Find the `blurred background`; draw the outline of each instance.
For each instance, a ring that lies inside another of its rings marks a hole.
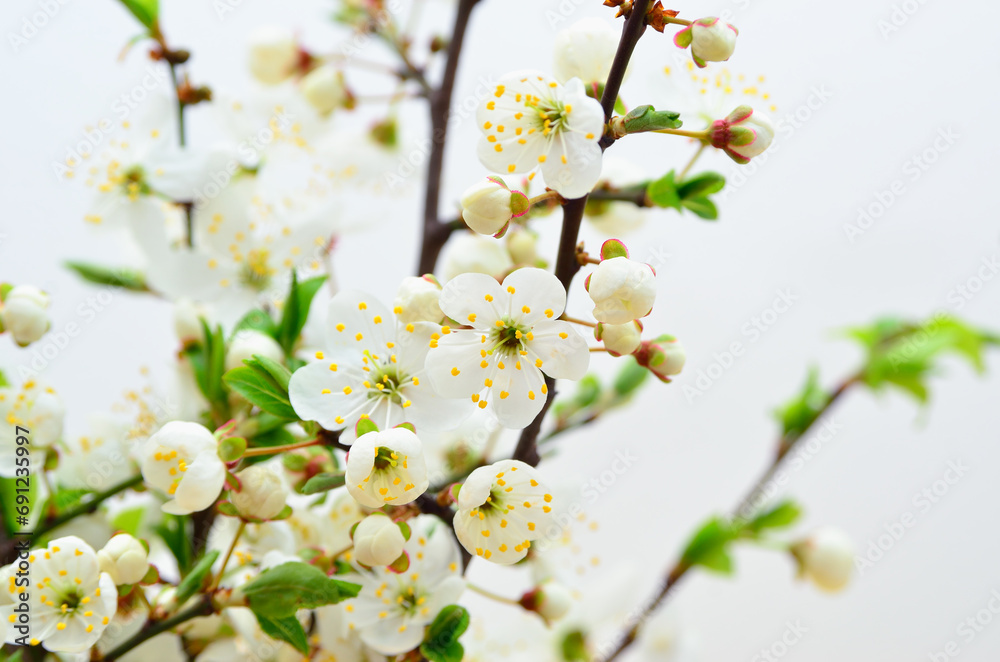
[[[858,367],[862,353],[837,331],[888,314],[917,319],[941,312],[960,315],[975,326],[1000,329],[1000,223],[989,205],[992,111],[1000,95],[989,77],[1000,65],[1000,48],[988,29],[1000,20],[1000,4],[886,0],[806,3],[785,0],[673,2],[683,17],[720,15],[741,29],[735,56],[704,75],[727,71],[740,78],[726,112],[743,101],[746,88],[782,127],[772,150],[746,167],[706,153],[695,170],[714,168],[730,179],[715,223],[667,210],[650,211],[642,228],[626,238],[634,257],[656,264],[659,290],[656,309],[643,323],[650,334],[671,333],[687,348],[688,365],[673,384],[646,387],[632,409],[562,438],[546,471],[569,484],[592,522],[579,561],[588,568],[583,587],[619,586],[627,608],[644,600],[700,521],[731,508],[769,463],[779,433],[771,412],[799,390],[811,365],[819,368],[823,385],[831,387]],[[988,607],[1000,584],[1000,406],[1000,356],[993,352],[985,376],[954,360],[933,383],[929,407],[894,393],[880,398],[858,388],[838,403],[826,420],[828,432],[782,489],[807,510],[796,533],[829,523],[845,529],[870,563],[845,592],[830,597],[795,579],[791,560],[767,550],[741,548],[734,578],[694,573],[670,600],[678,630],[704,660],[784,660],[995,660],[1000,652],[1000,615]],[[0,69],[5,88],[0,174],[7,206],[0,224],[0,279],[39,285],[51,293],[54,332],[76,323],[81,330],[41,371],[68,403],[67,434],[82,435],[88,413],[107,410],[126,388],[169,381],[177,345],[169,305],[148,296],[98,292],[60,266],[68,258],[119,264],[117,249],[83,223],[92,192],[55,174],[53,165],[142,80],[150,66],[142,45],[119,61],[124,44],[138,32],[134,20],[116,2],[5,1]],[[345,34],[330,22],[333,4],[320,1],[162,0],[163,28],[171,43],[194,53],[189,68],[196,83],[241,96],[253,85],[245,64],[247,34],[260,25],[294,26],[308,48],[333,51]],[[554,33],[585,17],[614,17],[598,0],[484,0],[475,11],[455,93],[456,103],[476,96],[476,87],[518,67],[550,69]],[[387,302],[416,262],[420,205],[418,175],[374,219],[349,206],[334,265],[340,285],[371,291]],[[685,102],[663,68],[684,66],[668,36],[647,32],[621,95],[627,103],[670,108]],[[442,214],[484,170],[475,156],[476,122],[456,121],[447,149]],[[651,178],[682,166],[694,148],[681,138],[653,136],[624,139],[607,154],[634,160]],[[623,450],[639,459],[590,502],[578,486],[608,470]],[[425,110],[415,101],[401,107],[407,144],[417,144],[426,132]],[[429,33],[451,24],[452,2],[425,0],[423,29]],[[216,130],[207,108],[189,110],[192,144],[212,141]],[[5,337],[0,344],[0,364],[7,370],[31,362],[33,348],[19,350]],[[558,215],[538,222],[544,251],[556,246]],[[578,277],[567,311],[584,317],[591,307]],[[503,590],[506,575],[473,566],[478,583]],[[58,9],[26,39],[17,40],[45,4]],[[791,624],[804,632],[793,646],[772,650]],[[582,238],[595,250],[604,235],[586,225]],[[603,356],[593,361],[596,372],[611,374],[615,361]],[[915,523],[895,538],[887,535],[910,513]],[[347,76],[360,90],[373,84],[363,72]]]

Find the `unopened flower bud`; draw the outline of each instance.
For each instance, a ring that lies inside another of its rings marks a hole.
[[[538,235],[533,231],[526,229],[520,229],[507,235],[507,247],[512,259],[516,264],[536,266],[538,261],[537,245],[538,239]]]
[[[640,322],[634,320],[623,324],[610,324],[598,323],[595,332],[595,338],[603,343],[608,352],[614,356],[630,355],[641,346],[641,338],[642,326]]]
[[[587,290],[595,304],[593,315],[600,322],[611,324],[623,324],[646,316],[651,312],[655,299],[655,274],[649,265],[637,262],[622,256],[601,261],[585,283]]]
[[[38,288],[28,285],[20,285],[14,287],[8,292],[0,306],[0,322],[5,330],[10,332],[15,342],[22,347],[38,340],[47,332],[50,326],[50,321],[46,310],[49,304],[49,296]]]
[[[354,531],[353,537],[355,556],[360,563],[370,567],[386,566],[397,560],[403,552],[405,542],[405,538],[399,525],[386,515],[381,513],[375,513],[360,521]]]
[[[511,191],[500,177],[488,177],[465,191],[461,200],[462,216],[467,225],[477,233],[497,237],[503,236],[507,229],[512,218],[521,216],[528,211],[529,205],[527,197],[519,191]]]
[[[243,518],[259,520],[268,520],[277,516],[285,507],[287,492],[280,478],[274,471],[259,465],[253,465],[235,475],[240,483],[239,489],[231,493],[230,498],[232,503]]]
[[[681,373],[686,360],[686,354],[682,346],[672,335],[662,335],[654,340],[643,342],[639,350],[634,353],[637,362],[648,369],[662,381],[669,382],[669,377]]]
[[[846,533],[833,527],[823,527],[814,532],[811,536],[792,546],[791,551],[799,563],[801,574],[811,580],[816,586],[825,591],[834,592],[841,590],[848,584],[854,568],[855,556],[854,543]]]
[[[259,81],[268,85],[274,85],[282,82],[293,74],[300,59],[299,47],[291,30],[274,26],[265,26],[251,33],[249,48],[249,63],[251,74]]]
[[[746,164],[750,159],[763,153],[771,144],[775,135],[775,128],[767,116],[755,111],[751,107],[743,105],[737,108],[724,119],[716,120],[709,129],[709,140],[713,146],[721,149],[737,163]]]
[[[441,290],[441,285],[433,275],[428,274],[421,277],[405,277],[401,283],[394,302],[394,312],[399,322],[408,323],[423,321],[440,323],[444,317],[439,305]]]
[[[322,115],[327,115],[337,108],[344,106],[348,99],[348,95],[342,72],[333,66],[328,64],[319,66],[311,71],[302,78],[301,85],[302,93],[309,104]]]
[[[177,337],[184,344],[200,341],[204,335],[201,323],[201,318],[208,319],[209,315],[207,307],[187,299],[178,299],[174,306],[174,326]]]
[[[111,538],[101,551],[96,554],[101,572],[108,573],[116,585],[135,584],[142,580],[149,568],[147,557],[147,551],[140,541],[128,534],[118,534]]]
[[[266,334],[250,329],[244,329],[236,334],[231,343],[225,357],[225,367],[227,371],[243,365],[243,361],[255,355],[259,355],[279,362],[283,357],[283,351],[276,341]]]
[[[451,238],[442,253],[442,264],[441,271],[445,282],[463,273],[484,273],[500,279],[514,266],[510,254],[502,243],[480,235],[469,233],[459,233]]]
[[[738,29],[716,17],[707,17],[696,20],[675,35],[674,42],[678,47],[683,48],[690,46],[692,57],[698,67],[705,67],[707,62],[721,62],[726,61],[733,55],[738,34]]]
[[[530,611],[536,612],[548,622],[557,621],[566,615],[572,605],[573,599],[571,594],[567,588],[561,584],[554,581],[549,581],[524,594],[520,600],[521,606]]]

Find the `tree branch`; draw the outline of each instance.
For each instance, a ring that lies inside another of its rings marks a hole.
[[[417,275],[433,272],[440,252],[454,228],[452,224],[441,223],[438,216],[445,149],[450,108],[459,61],[467,26],[473,9],[479,0],[460,0],[456,13],[451,39],[448,46],[444,71],[440,85],[430,96],[431,144],[426,181],[421,247],[417,270]]]
[[[830,408],[850,387],[859,381],[855,375],[841,383],[828,397],[826,402],[811,422],[799,434],[792,436],[784,436],[779,440],[778,449],[771,464],[733,511],[734,519],[750,520],[755,510],[753,503],[774,475],[790,452],[812,426],[822,418]],[[630,621],[625,632],[609,654],[598,658],[604,662],[611,662],[619,657],[635,640],[643,623],[666,599],[672,592],[677,583],[686,575],[690,567],[678,562],[668,572],[658,592],[653,599],[638,611],[637,616]]]
[[[646,11],[651,0],[635,0],[632,11],[624,26],[621,38],[604,90],[601,102],[606,121],[610,119],[630,59],[635,47],[645,28]],[[568,293],[573,278],[581,266],[577,259],[577,244],[579,231],[588,199],[588,195],[567,201],[563,207],[563,222],[554,273]],[[540,459],[536,443],[543,420],[556,395],[555,382],[551,378],[545,377],[548,390],[546,401],[538,415],[521,433],[513,458],[536,466]],[[602,138],[600,144],[603,152],[612,142]]]
[[[188,621],[201,616],[207,616],[215,611],[209,595],[204,593],[196,604],[184,611],[179,612],[170,618],[153,625],[148,624],[135,635],[110,651],[104,657],[98,658],[104,662],[112,662],[148,640],[156,636]]]

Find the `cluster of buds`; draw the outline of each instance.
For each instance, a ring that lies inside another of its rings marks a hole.
[[[468,227],[479,234],[490,235],[496,238],[502,237],[508,230],[511,220],[522,216],[528,212],[530,204],[526,195],[519,191],[509,189],[502,178],[491,176],[467,189],[461,199],[462,217]]]
[[[302,48],[292,31],[282,28],[269,26],[258,29],[251,35],[249,47],[249,67],[254,78],[266,85],[278,85],[296,76],[301,76],[300,88],[304,98],[318,113],[325,116],[339,108],[350,108],[354,100],[345,83],[342,71],[334,65],[319,61]]]

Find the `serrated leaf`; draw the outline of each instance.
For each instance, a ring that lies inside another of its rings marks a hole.
[[[67,267],[81,277],[85,281],[100,285],[111,286],[133,291],[144,292],[150,291],[146,283],[144,275],[140,272],[130,269],[109,267],[88,263],[73,261],[64,263]]]
[[[261,367],[248,365],[235,368],[225,373],[222,378],[223,382],[231,389],[262,410],[279,417],[289,420],[294,420],[298,418],[290,403],[287,388],[287,383],[282,387],[269,371]]]
[[[264,571],[254,579],[242,587],[243,592],[247,597],[249,606],[256,614],[270,618],[282,618],[294,615],[300,609],[310,609],[337,603],[343,600],[356,597],[361,588],[359,585],[329,578],[318,567],[298,562],[287,562]]]
[[[310,478],[301,489],[302,494],[309,495],[327,491],[341,487],[345,484],[345,474],[341,473],[335,474],[323,473]]]
[[[178,586],[176,595],[178,604],[183,604],[201,590],[206,579],[211,574],[212,566],[220,555],[219,551],[216,550],[206,553],[191,570],[181,581]]]
[[[289,643],[304,655],[308,655],[310,649],[307,635],[301,624],[295,616],[290,616],[279,618],[270,618],[256,613],[254,614],[264,633],[271,638]]]
[[[649,183],[646,193],[650,201],[658,207],[680,209],[680,197],[677,191],[674,179],[674,172],[672,170],[662,177]]]

